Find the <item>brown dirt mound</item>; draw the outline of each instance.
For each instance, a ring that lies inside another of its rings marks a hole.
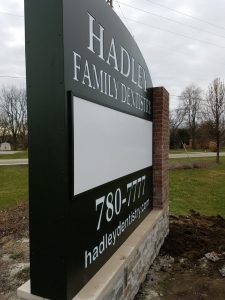
[[[29,278],[29,250],[28,229],[28,203],[23,203],[18,205],[11,208],[0,211],[0,300],[11,300],[18,299],[16,296],[16,289],[22,284]]]
[[[180,257],[192,259],[198,259],[204,256],[207,252],[211,252],[213,251],[219,253],[225,252],[225,220],[220,216],[202,216],[197,213],[192,211],[192,213],[189,217],[183,216],[178,216],[180,217],[172,216],[170,218],[170,232],[161,251],[162,254],[166,254],[175,257]]]
[[[5,236],[12,235],[12,234],[19,237],[20,236],[27,236],[28,234],[28,204],[25,202],[11,208],[3,210],[0,210],[0,239]]]
[[[225,268],[225,220],[219,216],[212,217],[202,216],[193,211],[189,217],[181,216],[180,217],[174,216],[170,216],[170,232],[161,250],[160,254],[150,269],[147,275],[146,280],[136,297],[135,300],[145,300],[149,299],[156,300],[225,300],[225,277],[222,276],[221,269]],[[216,261],[212,261],[204,256],[208,253],[218,259]]]

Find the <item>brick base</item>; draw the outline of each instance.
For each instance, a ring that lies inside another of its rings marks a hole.
[[[157,87],[150,90],[152,100],[153,120],[153,185],[154,189],[153,194],[153,206],[156,208],[163,208],[168,206],[168,164],[169,142],[169,95],[165,88],[161,87]]]

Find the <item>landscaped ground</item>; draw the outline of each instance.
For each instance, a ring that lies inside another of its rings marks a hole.
[[[0,166],[0,210],[22,202],[28,200],[28,167],[26,166]]]
[[[221,275],[220,270],[224,269],[224,277],[225,275],[225,219],[218,217],[207,217],[192,213],[192,215],[179,217],[173,215],[170,219],[170,232],[160,253],[154,264],[149,271],[145,282],[137,295],[135,300],[193,300],[225,300],[225,278]]]
[[[0,210],[0,300],[12,300],[16,299],[16,289],[22,284],[29,278],[29,250],[28,227],[28,208],[27,201],[23,203],[12,207],[5,210]]]
[[[225,279],[218,270],[225,269],[225,215],[225,158],[222,158],[222,163],[218,166],[213,163],[214,159],[205,159],[203,167],[198,159],[188,160],[189,166],[185,166],[187,160],[171,160],[171,164],[179,164],[188,169],[178,169],[170,171],[170,204],[172,216],[170,218],[170,233],[158,258],[150,270],[145,283],[137,296],[135,300],[157,300],[161,299],[170,300],[225,300]],[[15,292],[17,287],[29,277],[28,224],[27,191],[27,166],[22,167],[0,167],[0,300],[5,299],[12,300],[16,299]],[[212,257],[219,260],[214,262],[204,256],[210,252]],[[209,216],[200,215],[194,211],[198,211]]]
[[[215,158],[201,159],[201,161],[198,159],[185,160],[181,159],[171,160],[171,164],[176,164],[180,163],[181,166],[188,167],[188,165],[192,165],[193,169],[181,169],[171,170],[169,175],[170,185],[170,209],[172,213],[185,215],[192,209],[198,211],[202,214],[211,215],[217,215],[219,214],[225,218],[225,158],[222,156],[220,165],[215,164]]]
[[[3,154],[0,154],[0,159],[23,159],[28,158],[28,151],[18,151],[18,152],[11,154],[7,154],[7,152]]]

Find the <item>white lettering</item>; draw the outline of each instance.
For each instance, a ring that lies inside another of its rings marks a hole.
[[[123,76],[128,77],[129,77],[130,73],[130,57],[128,52],[121,46],[121,71],[120,71]],[[127,69],[125,73],[124,66],[125,66],[124,55],[126,56],[127,64]]]
[[[81,56],[75,52],[73,50],[74,60],[74,77],[73,79],[77,81],[79,81],[78,78],[78,69],[80,72],[80,64],[78,64],[78,59],[81,60]]]
[[[132,58],[132,81],[134,84],[138,84],[137,83],[135,80],[134,75],[135,65],[135,61],[133,57]]]
[[[105,238],[103,235],[103,240],[101,242],[99,246],[99,254],[102,254],[104,252],[105,248],[105,243],[104,242]]]
[[[144,90],[147,91],[147,83],[145,70],[143,68],[144,82]]]
[[[111,65],[110,64],[110,58],[114,60],[114,69],[118,71],[119,71],[118,67],[117,56],[116,52],[115,41],[113,37],[111,43],[108,57],[107,62],[107,64]]]
[[[101,69],[99,77],[97,75],[96,67],[93,63],[92,67],[93,65],[93,71],[95,82],[95,84],[93,84],[93,89],[97,89],[99,90],[100,88],[100,84],[101,86],[101,93],[103,93],[103,72]]]
[[[107,90],[107,75],[108,75],[105,71],[104,73],[104,81],[105,89],[104,94],[107,95],[108,95]]]
[[[115,79],[114,77],[113,79],[115,90],[115,98],[117,101],[118,97],[118,84]]]
[[[95,53],[94,48],[94,39],[99,42],[99,55],[98,55],[102,60],[106,60],[104,58],[104,28],[99,24],[100,33],[100,37],[97,36],[94,32],[94,24],[95,18],[91,15],[88,12],[89,18],[89,44],[88,48],[91,52]]]
[[[126,101],[126,86],[122,83],[121,82],[122,90],[122,98],[121,100],[124,104]]]
[[[115,245],[116,239],[116,231],[117,230],[113,231],[112,235],[113,233],[113,245]]]
[[[103,235],[101,240],[98,244],[93,246],[92,251],[88,252],[86,249],[84,252],[84,264],[86,269],[109,247],[115,245],[117,241],[117,237],[118,237],[135,221],[140,218],[142,213],[149,207],[150,203],[149,199],[142,203],[140,207],[130,212],[126,219],[119,221],[118,226],[109,234],[107,234],[107,233]],[[139,182],[139,185],[143,180],[145,183],[145,175],[131,182],[132,186],[132,189],[135,189],[135,193],[136,191],[136,182]],[[139,194],[138,199],[140,196]]]
[[[138,66],[138,87],[142,88],[143,84],[142,86],[143,75],[142,77],[142,72],[143,68],[139,65]]]
[[[111,77],[112,76],[108,75],[108,81],[109,93],[109,97],[113,98],[113,94],[111,94]]]
[[[89,252],[85,251],[85,268],[87,268],[89,262],[90,265],[92,262],[92,256],[91,252]]]
[[[84,73],[82,84],[85,84],[85,79],[89,80],[88,81],[88,85],[91,89],[92,87],[91,81],[89,67],[88,62],[86,59]]]
[[[108,239],[108,245],[110,246],[112,242],[112,234],[109,234]]]
[[[129,102],[130,98],[130,90],[131,90],[128,86],[127,89],[127,103],[130,107],[131,103]]]
[[[140,102],[140,109],[142,112],[143,108],[143,102],[142,98],[144,97],[141,97]]]
[[[99,256],[98,251],[98,247],[96,246],[93,251],[93,261],[95,261],[98,257]]]

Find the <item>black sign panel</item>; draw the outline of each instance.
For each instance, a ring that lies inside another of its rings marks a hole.
[[[95,274],[99,267],[105,263],[109,258],[132,232],[149,212],[152,208],[152,188],[151,181],[153,168],[149,167],[118,179],[83,193],[76,196],[72,204],[72,208],[71,212],[75,211],[81,217],[74,219],[72,212],[70,217],[75,221],[72,224],[72,234],[77,237],[71,242],[70,251],[71,259],[69,267],[74,281],[71,282],[71,288],[75,286],[80,287],[86,283],[88,278]],[[79,240],[79,247],[76,245]]]
[[[152,165],[147,163],[130,171],[99,184],[94,184],[87,188],[77,185],[80,190],[76,190],[77,178],[73,170],[77,170],[81,157],[76,157],[77,148],[74,139],[79,131],[74,126],[73,96],[92,104],[109,109],[111,115],[115,111],[126,119],[128,124],[135,124],[136,120],[146,123],[145,129],[152,121],[151,102],[147,90],[153,86],[147,66],[133,38],[117,16],[104,0],[25,0],[26,34],[27,87],[28,99],[29,147],[29,174],[31,289],[32,294],[48,299],[61,300],[72,299],[75,295],[102,266],[139,224],[152,208]],[[90,144],[90,155],[92,162],[95,158],[94,152]],[[132,158],[134,162],[142,156],[142,152]],[[128,134],[124,137],[125,143],[128,135],[131,140],[132,126]],[[96,178],[101,170],[101,163],[96,170]],[[84,115],[83,120],[90,120],[90,114]],[[123,153],[129,152],[124,145]],[[115,160],[114,165],[119,167],[119,163]],[[149,157],[152,150],[149,146]],[[93,171],[91,162],[89,168]]]
[[[64,45],[65,67],[65,81],[67,89],[73,91],[74,95],[130,114],[150,120],[151,112],[151,108],[149,96],[146,89],[152,87],[149,71],[136,43],[131,35],[114,12],[103,0],[93,1],[86,0],[80,1],[68,0],[64,2]]]

